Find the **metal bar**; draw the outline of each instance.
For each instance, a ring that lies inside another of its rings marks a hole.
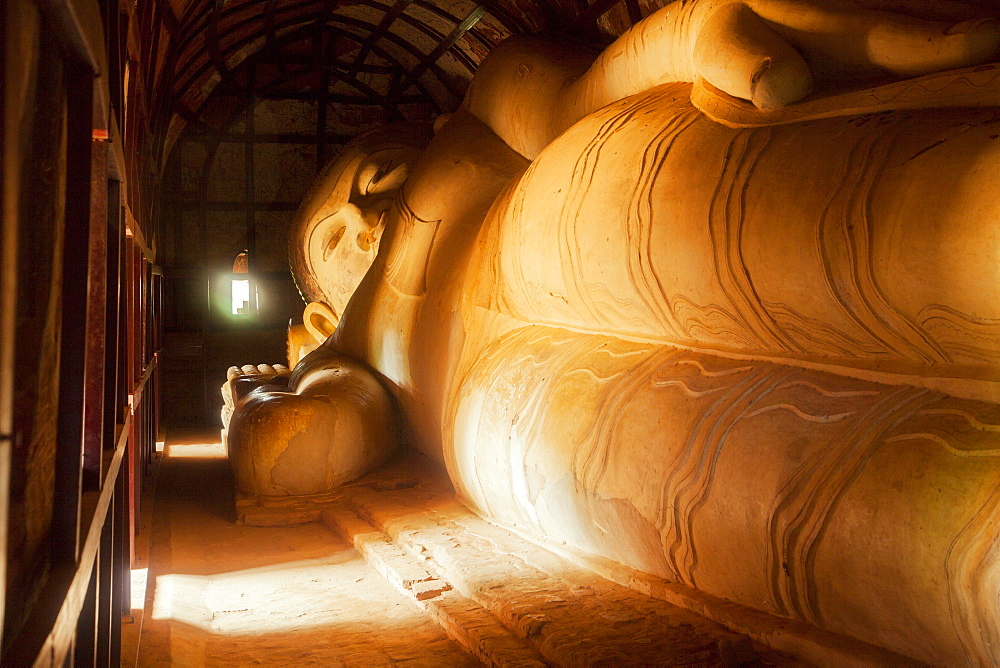
[[[118,499],[113,495],[103,524],[96,568],[98,579],[97,618],[96,622],[97,632],[94,666],[107,666],[118,665],[118,660],[112,657],[112,629],[116,624],[120,624],[119,611],[115,608],[113,595],[115,574],[114,569],[115,532],[114,519]]]
[[[129,398],[128,412],[132,417],[136,400],[134,389],[137,365],[136,298],[136,267],[138,254],[134,240],[126,240],[125,249],[126,269],[125,288],[127,296],[127,304],[125,309],[126,327],[125,349],[126,353],[126,393]],[[133,418],[128,420],[128,438],[134,445],[128,449],[128,464],[127,468],[129,481],[128,504],[129,529],[128,533],[129,543],[128,562],[130,567],[134,564],[135,544],[135,536],[138,530],[138,498],[140,494],[137,461],[135,423]]]
[[[103,422],[102,448],[114,458],[117,447],[117,424],[122,415],[119,388],[122,375],[120,338],[119,334],[121,293],[121,251],[124,239],[124,218],[121,200],[121,185],[119,181],[108,180],[108,203],[105,229],[107,265],[106,269],[105,352]],[[128,545],[124,540],[123,522],[127,519],[124,513],[127,487],[124,476],[119,475],[112,483],[108,477],[105,485],[113,485],[113,495],[102,535],[101,550],[102,581],[100,585],[102,622],[99,628],[98,643],[99,648],[98,665],[116,666],[120,663],[121,641],[121,586],[128,569],[122,550]]]
[[[224,59],[220,49],[218,26],[223,2],[216,0],[212,3],[212,11],[205,32],[205,39],[208,44],[209,52],[212,62],[220,74],[224,77],[229,73],[229,69]]]
[[[641,9],[637,0],[625,0],[626,6],[630,20],[633,25],[643,19],[643,15]]]
[[[121,293],[120,287],[120,260],[123,237],[122,210],[120,202],[121,191],[120,182],[112,180],[108,182],[108,209],[105,232],[106,240],[106,301],[104,333],[106,340],[104,362],[104,401],[103,405],[102,442],[105,449],[114,447],[116,425],[121,416],[121,401],[119,391],[121,371],[120,366],[119,325]]]
[[[389,99],[404,92],[413,85],[425,73],[432,68],[434,64],[445,52],[456,44],[487,12],[486,6],[478,5],[469,14],[443,41],[414,68],[409,72],[407,76],[397,88],[389,92]]]
[[[372,33],[362,46],[354,62],[348,71],[349,76],[357,76],[366,59],[371,52],[371,48],[373,44],[382,38],[383,34],[387,32],[395,20],[402,14],[413,0],[398,0],[395,4],[384,13],[381,20]]]
[[[127,491],[126,476],[118,475],[115,485],[113,516],[113,525],[112,582],[111,597],[112,601],[111,612],[114,622],[112,626],[110,644],[111,666],[119,665],[121,653],[121,616],[129,612],[130,602],[130,570],[127,561],[127,507],[125,502]]]
[[[405,87],[400,87],[397,93],[403,93],[410,87],[415,86],[419,89],[423,87],[418,78],[428,71],[434,74],[443,88],[455,99],[461,100],[463,92],[456,88],[452,83],[450,78],[436,63],[437,58],[447,49],[442,49],[440,44],[429,54],[425,54],[412,44],[390,32],[384,35],[384,39],[410,53],[417,60],[417,64],[411,71]],[[370,29],[369,25],[361,21],[343,15],[339,15],[330,20],[329,26],[338,28],[342,25],[357,28],[363,30]],[[456,42],[467,29],[460,24],[442,44],[446,43],[454,36]],[[478,7],[472,11],[466,20],[475,19],[469,28],[483,15],[476,16],[481,8],[485,15],[485,9]],[[396,58],[390,56],[383,50],[377,50],[373,44],[372,50],[388,60],[399,62]],[[437,101],[428,92],[428,99],[438,107]],[[394,92],[390,91],[388,98],[390,108]],[[420,69],[417,76],[411,76]],[[438,56],[433,55],[440,52]],[[359,85],[359,90],[363,90]]]
[[[248,271],[253,273],[256,253],[256,222],[255,217],[256,205],[254,148],[255,150],[255,108],[254,85],[256,77],[256,69],[251,62],[246,71],[246,92],[247,96],[245,116],[245,134],[244,141],[246,209],[245,218],[245,231],[248,265]],[[257,305],[254,296],[254,289],[250,290],[250,312],[255,314]]]
[[[122,491],[118,481],[124,481],[123,465],[127,465],[126,454],[134,445],[129,439],[134,419],[132,415],[126,415],[124,424],[118,435],[114,455],[111,460],[100,493],[95,493],[96,499],[79,559],[73,571],[64,595],[58,598],[63,601],[52,627],[37,655],[36,664],[49,665],[61,665],[73,646],[75,633],[97,557],[104,525],[116,494]],[[144,393],[151,388],[150,380],[157,367],[155,360],[148,365],[135,387],[133,394],[140,402]],[[122,558],[120,573],[127,570],[127,562]],[[34,632],[31,619],[26,625],[27,632]]]
[[[75,639],[75,646],[73,650],[74,665],[87,666],[97,666],[97,660],[98,595],[99,581],[99,547],[98,543],[94,561],[90,570],[90,577],[86,592],[76,624]]]
[[[41,651],[50,650],[57,663],[61,663],[61,658],[68,652],[85,598],[86,587],[89,584],[101,538],[102,529],[109,510],[116,485],[129,444],[128,437],[132,423],[132,417],[128,416],[121,434],[102,487],[87,534],[76,571],[52,629]],[[136,392],[141,392],[141,388],[152,369],[152,364]]]
[[[164,301],[163,294],[164,278],[161,267],[156,267],[159,271],[155,280],[156,288],[155,292],[154,325],[155,340],[154,347],[154,362],[158,363],[163,346],[163,311]],[[162,416],[162,375],[158,368],[154,372],[155,404],[154,424],[156,425],[156,440],[159,441],[159,435]]]
[[[118,330],[117,389],[116,415],[115,424],[126,424],[129,412],[128,407],[129,394],[132,387],[129,377],[128,340],[128,313],[129,297],[128,272],[130,239],[126,235],[124,220],[120,230],[118,269],[117,281],[119,286]],[[132,483],[131,476],[126,472],[122,477],[123,492],[119,497],[122,510],[122,547],[125,569],[130,568],[131,543],[130,535],[131,517],[131,495]],[[120,433],[116,433],[115,444],[119,443]]]
[[[326,49],[322,50],[319,61],[314,64],[320,71],[321,80],[318,92],[316,123],[316,171],[319,175],[326,163],[326,147],[327,139],[325,134],[328,106],[329,90],[330,68],[324,66],[330,51],[334,51],[330,46],[336,43],[338,37],[334,35],[327,35]]]
[[[93,73],[82,66],[67,65],[67,171],[64,218],[61,333],[60,348],[58,437],[56,450],[54,507],[52,525],[52,556],[57,563],[76,563],[79,551],[79,533],[84,404],[84,352],[86,348],[86,319],[88,254],[79,252],[89,244],[89,228],[92,145]]]
[[[199,206],[198,211],[198,226],[200,257],[198,258],[202,273],[205,300],[202,305],[201,318],[201,355],[200,359],[202,396],[202,422],[208,418],[211,394],[209,380],[208,365],[212,326],[212,302],[213,280],[210,253],[207,242],[208,210],[206,206]],[[218,143],[207,148],[200,175],[199,190],[203,195],[202,200],[203,205],[208,189],[212,167],[218,147]]]

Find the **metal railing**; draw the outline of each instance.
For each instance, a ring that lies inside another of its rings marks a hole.
[[[116,438],[113,450],[105,450],[105,461],[100,491],[85,492],[82,504],[85,514],[81,523],[85,537],[75,570],[71,574],[54,572],[47,597],[63,601],[50,625],[43,619],[34,619],[28,624],[43,623],[49,630],[34,658],[12,656],[10,660],[27,659],[33,666],[96,665],[118,665],[120,653],[120,616],[128,612],[130,604],[129,556],[131,551],[132,529],[128,511],[135,483],[143,478],[139,470],[130,471],[129,466],[145,468],[152,459],[156,443],[156,402],[155,391],[157,360],[156,355],[144,371],[129,400],[129,409],[123,422],[116,426]],[[24,638],[28,644],[37,646],[38,638]],[[64,587],[66,592],[51,591]]]

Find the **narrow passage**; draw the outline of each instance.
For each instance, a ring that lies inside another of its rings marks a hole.
[[[148,585],[144,611],[136,616],[139,637],[138,666],[305,666],[475,666],[480,665],[427,616],[388,584],[353,549],[319,522],[283,528],[235,525],[232,479],[217,430],[169,432],[159,469],[150,537]],[[122,665],[133,665],[127,655]]]

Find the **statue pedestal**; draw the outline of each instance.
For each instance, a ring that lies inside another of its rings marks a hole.
[[[301,496],[289,497],[259,497],[237,491],[235,504],[236,524],[254,526],[280,526],[306,523],[319,520],[324,509],[337,499],[337,493],[332,492],[305,497]]]

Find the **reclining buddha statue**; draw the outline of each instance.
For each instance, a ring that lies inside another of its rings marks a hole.
[[[962,2],[798,0],[691,1],[664,6],[597,55],[547,38],[520,36],[502,43],[482,62],[461,108],[429,128],[396,125],[360,137],[328,168],[301,207],[291,243],[293,272],[309,304],[305,324],[322,344],[298,363],[285,387],[259,387],[236,404],[227,438],[240,491],[264,497],[321,494],[383,462],[398,440],[443,463],[462,500],[484,516],[742,605],[872,643],[932,664],[1000,664],[1000,78],[998,21]]]

